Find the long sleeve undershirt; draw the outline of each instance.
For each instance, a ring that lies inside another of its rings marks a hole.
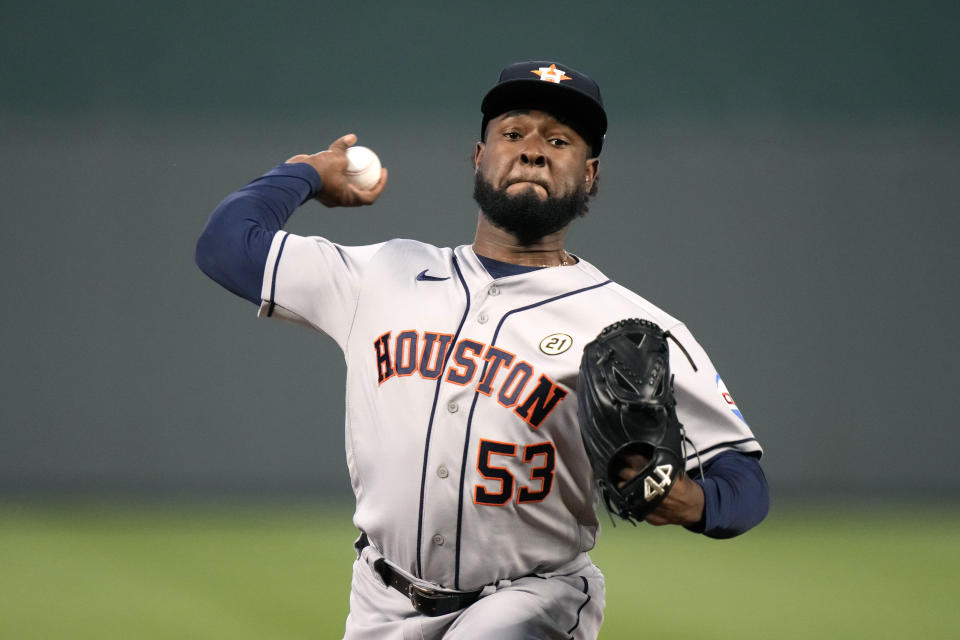
[[[758,460],[754,457],[732,450],[728,450],[719,454],[704,465],[703,478],[694,470],[690,475],[704,490],[704,515],[700,523],[686,528],[713,538],[732,538],[752,528],[764,519],[769,509],[769,492],[766,478]]]
[[[285,224],[296,209],[319,192],[322,186],[319,176],[309,164],[281,164],[223,200],[212,212],[197,242],[195,256],[196,263],[205,274],[230,291],[258,305],[261,301],[261,290],[266,261],[273,237]],[[730,538],[746,531],[757,524],[766,516],[769,506],[768,486],[759,462],[754,458],[729,449],[719,454],[704,465],[704,478],[694,471],[693,478],[704,490],[704,516],[700,523],[686,528],[713,538]],[[498,271],[495,261],[483,260],[488,269]]]
[[[258,305],[261,301],[261,288],[267,258],[272,239],[299,206],[319,192],[322,183],[316,171],[308,163],[281,164],[262,176],[225,198],[213,211],[197,242],[195,254],[196,263],[205,274],[230,291]]]

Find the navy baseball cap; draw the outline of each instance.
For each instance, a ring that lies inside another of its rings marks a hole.
[[[560,63],[549,61],[528,61],[511,64],[502,70],[496,83],[485,96],[481,105],[483,116],[481,131],[481,140],[485,140],[487,125],[491,119],[513,109],[535,109],[545,111],[569,121],[573,127],[591,147],[594,157],[600,155],[607,127],[607,119],[598,85],[588,76]]]

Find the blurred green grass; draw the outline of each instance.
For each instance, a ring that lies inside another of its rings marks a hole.
[[[9,504],[0,506],[0,638],[7,639],[265,639],[341,638],[347,608],[354,533],[347,508],[298,505],[276,507],[146,506],[48,506]],[[607,577],[607,606],[603,640],[648,637],[679,639],[959,637],[960,514],[956,508],[866,509],[797,507],[776,509],[764,524],[743,537],[727,541],[708,540],[673,527],[610,527],[608,521],[593,557]]]

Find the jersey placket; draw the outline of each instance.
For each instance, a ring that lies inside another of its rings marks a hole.
[[[467,283],[474,290],[469,311],[459,338],[459,353],[455,353],[448,364],[440,389],[426,469],[421,548],[423,563],[423,577],[453,588],[459,588],[456,584],[456,570],[457,546],[463,544],[462,519],[463,501],[467,499],[470,489],[465,483],[471,475],[466,456],[470,446],[470,420],[479,396],[477,388],[487,370],[487,363],[483,358],[503,311],[500,284],[488,283]],[[472,361],[473,367],[463,365]]]
[[[470,519],[464,517],[465,508],[470,502],[473,488],[463,481],[471,476],[478,479],[471,466],[476,461],[477,449],[476,444],[480,438],[515,441],[517,421],[507,417],[488,420],[484,417],[505,409],[508,405],[496,406],[499,388],[508,375],[509,366],[495,370],[486,378],[487,369],[496,363],[495,357],[490,357],[485,364],[484,371],[477,379],[483,383],[483,394],[490,396],[482,399],[480,391],[476,390],[465,432],[462,469],[467,478],[461,478],[460,503],[458,513],[458,538],[455,580],[455,588],[475,587],[473,571],[484,570],[483,554],[469,547],[490,536],[490,532],[475,532],[470,529]],[[573,289],[531,300],[529,296],[519,293],[531,285],[529,278],[538,278],[538,273],[525,277],[513,276],[490,284],[487,292],[490,297],[487,302],[491,306],[496,327],[490,333],[487,349],[502,354],[509,353],[511,367],[522,360],[522,354],[511,354],[502,345],[514,345],[515,350],[521,343],[516,342],[517,335],[508,326],[510,322],[519,322],[526,326],[537,323],[539,312],[547,305],[605,286],[610,281],[604,281]],[[513,509],[518,508],[512,494],[511,500],[501,508]],[[549,373],[556,373],[547,368],[535,372],[534,377]],[[500,550],[501,554],[519,554],[519,549]],[[526,300],[529,304],[517,306],[518,300]],[[513,314],[524,314],[522,321]],[[489,425],[498,425],[492,431]],[[516,414],[524,417],[522,410]]]

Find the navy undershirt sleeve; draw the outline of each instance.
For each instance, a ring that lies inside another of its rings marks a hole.
[[[230,291],[258,305],[261,301],[261,290],[266,261],[273,238],[297,208],[320,191],[322,184],[318,173],[307,163],[281,164],[263,176],[225,198],[212,212],[196,244],[195,259],[198,266],[205,274]]]
[[[705,501],[703,521],[687,528],[712,538],[731,538],[745,532],[762,521],[769,511],[769,492],[766,479],[758,460],[754,457],[735,451],[725,451],[704,465],[704,478],[692,478],[703,488]]]

